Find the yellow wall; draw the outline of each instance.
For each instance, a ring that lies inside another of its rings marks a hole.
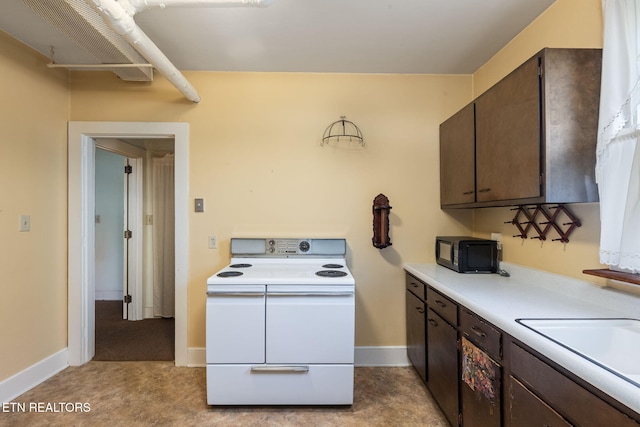
[[[600,227],[599,204],[592,204],[574,204],[568,206],[583,225],[572,233],[569,243],[565,245],[559,242],[532,240],[525,240],[511,237],[517,233],[515,226],[503,222],[512,220],[514,213],[508,208],[477,209],[474,214],[474,234],[480,237],[489,237],[491,232],[501,232],[503,236],[503,260],[595,282],[595,278],[582,274],[583,269],[600,268],[598,253]],[[533,55],[545,47],[602,48],[602,12],[600,0],[558,0],[536,20],[516,37],[473,75],[475,98]]]
[[[66,120],[129,121],[185,121],[191,125],[189,195],[206,198],[206,213],[190,215],[188,346],[204,347],[205,279],[228,261],[229,237],[274,234],[281,236],[344,236],[348,239],[350,264],[357,280],[357,345],[404,345],[404,296],[402,263],[433,261],[433,240],[436,234],[470,233],[473,220],[477,236],[501,230],[505,241],[505,260],[577,276],[583,267],[597,267],[598,204],[571,206],[584,225],[574,233],[568,245],[511,239],[512,226],[502,224],[513,215],[508,209],[442,212],[439,208],[438,124],[543,47],[601,47],[601,0],[560,0],[472,76],[429,76],[226,73],[186,73],[204,99],[198,106],[190,104],[160,76],[151,84],[121,82],[109,73],[71,73],[70,87],[64,71],[46,69],[46,59],[0,33],[0,74],[3,78],[0,124],[3,132],[0,166],[0,267],[1,380],[67,347],[66,229],[67,181]],[[326,125],[345,114],[362,128],[368,145],[363,151],[319,146]],[[391,200],[391,247],[380,251],[371,246],[371,202],[378,193],[385,193]],[[32,232],[18,233],[18,221],[20,214],[31,214]],[[217,234],[220,249],[207,250],[208,234]]]
[[[66,132],[69,109],[69,93],[67,73],[61,70],[53,71],[46,68],[46,59],[0,32],[0,75],[2,79],[0,110],[0,127],[2,134],[0,141],[0,288],[0,381],[67,347],[67,247],[66,243],[67,181],[67,139]],[[19,219],[22,214],[31,215],[31,232],[19,232]]]
[[[451,216],[439,209],[439,123],[471,99],[471,76],[423,76],[271,73],[219,73],[191,72],[185,74],[203,98],[197,106],[182,100],[181,95],[160,76],[148,87],[124,84],[109,74],[72,74],[71,120],[148,121],[184,121],[190,123],[189,196],[205,198],[205,213],[191,213],[189,240],[189,293],[188,347],[204,347],[206,278],[228,262],[229,239],[234,236],[291,237],[346,237],[349,249],[348,258],[357,282],[357,346],[405,344],[403,262],[433,261],[433,240],[438,233],[470,233],[472,212],[459,212]],[[342,115],[355,122],[364,133],[366,148],[319,146],[324,129]],[[391,203],[391,247],[381,250],[372,247],[372,201],[379,192],[387,195]],[[218,235],[218,250],[207,249],[207,235]]]

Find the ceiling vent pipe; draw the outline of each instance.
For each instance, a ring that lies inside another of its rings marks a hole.
[[[123,37],[133,47],[160,73],[166,77],[188,100],[198,103],[201,99],[196,90],[153,42],[148,37],[135,22],[133,18],[136,13],[153,7],[190,6],[228,7],[232,6],[249,7],[260,7],[270,5],[274,0],[132,0],[86,0],[91,3],[103,17],[112,30]]]

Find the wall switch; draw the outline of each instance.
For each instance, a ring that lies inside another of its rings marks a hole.
[[[497,248],[498,250],[502,250],[502,234],[500,233],[491,233],[491,240],[493,240],[497,242]]]
[[[204,199],[200,198],[196,198],[195,201],[195,212],[204,212]]]
[[[208,236],[208,245],[209,249],[216,249],[217,247],[217,238],[215,235],[212,235]]]
[[[20,218],[20,226],[19,231],[21,232],[25,232],[30,231],[30,215],[21,215]]]

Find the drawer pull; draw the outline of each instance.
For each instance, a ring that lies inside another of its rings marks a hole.
[[[429,317],[428,322],[435,327],[438,327],[438,322],[432,318],[430,318]]]
[[[440,300],[436,300],[435,303],[442,308],[444,308],[448,305]]]
[[[412,287],[417,288],[418,286],[418,284],[414,282],[412,282],[410,283]]]
[[[473,189],[472,191],[467,191],[462,193],[463,195],[467,195],[472,194],[474,193]]]
[[[251,369],[252,372],[261,373],[284,373],[288,372],[293,373],[307,373],[309,370],[309,366],[301,365],[291,365],[293,366],[285,365],[258,365],[256,366],[252,366]]]
[[[471,326],[471,329],[473,333],[477,336],[481,338],[486,338],[486,333],[483,332],[482,329],[481,329],[476,326]]]
[[[479,189],[478,192],[481,193],[490,192],[491,190],[491,188],[482,188],[484,189]]]
[[[424,309],[421,307],[417,306],[416,309],[419,313],[423,314],[424,313]]]

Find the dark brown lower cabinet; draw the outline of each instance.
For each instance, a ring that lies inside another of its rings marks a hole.
[[[407,289],[406,294],[406,315],[407,355],[410,361],[415,368],[422,380],[426,383],[427,379],[426,339],[425,318],[426,303],[419,298]]]
[[[501,414],[502,368],[491,357],[472,342],[462,336],[461,341],[461,369],[460,392],[462,420],[462,425],[466,427],[501,427]]]
[[[508,395],[509,409],[506,424],[507,427],[538,427],[542,426],[551,427],[570,427],[571,425],[560,415],[530,391],[522,384],[512,376],[509,376],[508,383],[509,397]]]
[[[457,329],[452,326],[430,308],[427,309],[428,364],[428,388],[447,419],[452,426],[457,426],[459,410],[458,395],[458,360],[457,337]]]

